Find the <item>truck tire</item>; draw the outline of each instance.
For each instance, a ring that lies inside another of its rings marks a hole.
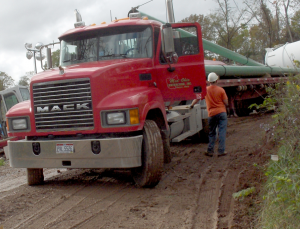
[[[208,119],[203,119],[202,122],[202,130],[201,130],[192,137],[193,142],[198,143],[208,143],[209,141],[209,136],[208,138],[209,132],[209,128]]]
[[[162,174],[164,159],[164,155],[163,144],[161,134],[159,129],[155,122],[151,120],[146,120],[144,126],[143,132],[142,153],[142,166],[137,168],[132,169],[132,175],[135,182],[138,187],[152,187],[156,186],[159,182],[161,178]]]
[[[164,157],[164,163],[166,163],[166,164],[171,162],[172,158],[170,146],[170,139],[168,138],[163,138],[162,141],[163,141]]]
[[[202,122],[202,131],[201,129],[200,134],[201,142],[204,143],[208,143],[209,141],[209,124],[208,119],[203,119]]]
[[[236,110],[236,114],[240,117],[249,116],[250,112],[251,112],[249,108],[248,109],[249,105],[250,105],[248,101],[244,100],[240,101],[236,101],[235,110]]]
[[[44,181],[43,169],[37,169],[27,168],[27,182],[29,186],[42,184]]]

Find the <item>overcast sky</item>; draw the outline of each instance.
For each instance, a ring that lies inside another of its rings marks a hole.
[[[0,71],[5,72],[14,79],[17,84],[21,76],[25,75],[25,73],[34,70],[33,60],[26,59],[26,50],[24,46],[25,42],[35,45],[38,41],[47,44],[53,41],[58,41],[57,37],[64,32],[74,27],[75,17],[74,10],[78,9],[86,26],[94,23],[99,24],[104,21],[111,22],[110,11],[113,18],[122,18],[126,17],[129,10],[133,7],[143,4],[151,0],[51,0],[0,0]],[[175,20],[178,21],[193,14],[208,14],[217,8],[217,4],[212,0],[173,0],[173,4],[175,15]],[[161,20],[166,21],[166,17],[165,0],[154,0],[142,6],[138,9]],[[36,65],[40,65],[39,61]],[[41,71],[39,67],[38,71]]]

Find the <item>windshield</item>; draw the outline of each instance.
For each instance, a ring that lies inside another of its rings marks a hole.
[[[127,26],[127,27],[99,30],[97,34],[80,34],[80,36],[76,35],[76,39],[68,37],[67,39],[63,39],[61,43],[61,49],[60,66],[66,66],[79,63],[124,58],[151,58],[153,53],[152,42],[152,31],[150,27],[142,27],[138,26],[132,27]]]
[[[30,94],[28,89],[26,88],[20,88],[20,92],[22,96],[23,100],[23,101],[30,100]]]
[[[9,93],[5,95],[4,94],[4,99],[7,109],[7,111],[12,107],[18,103],[18,101],[17,97],[14,93],[10,92],[12,93]]]

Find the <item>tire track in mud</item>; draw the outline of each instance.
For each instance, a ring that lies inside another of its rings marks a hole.
[[[79,193],[86,188],[86,185],[81,185],[80,187],[72,190],[72,188],[71,187],[66,190],[66,194],[64,194],[59,197],[54,198],[52,202],[44,204],[44,198],[38,201],[39,203],[40,204],[35,204],[35,208],[30,211],[23,213],[23,215],[27,216],[25,219],[13,227],[10,228],[43,228],[43,226],[48,221],[44,218],[48,218],[52,211],[56,211],[58,207],[64,204],[69,201],[73,200],[74,196]],[[51,217],[55,217],[55,213],[54,215],[51,215]]]
[[[60,185],[62,182],[47,180],[45,185],[31,187],[27,186],[20,187],[17,191],[15,195],[12,195],[1,204],[4,207],[3,205],[9,205],[4,208],[9,210],[9,214],[5,213],[5,221],[2,222],[6,228],[21,228],[29,223],[33,221],[38,217],[43,216],[47,216],[47,212],[56,205],[59,205],[69,198],[71,197],[85,188],[86,184],[80,184],[75,186],[65,186],[64,184]],[[59,177],[63,179],[70,179],[70,176],[76,176],[79,174],[75,172],[70,174],[69,173],[54,177],[54,180]],[[68,181],[72,183],[72,180]],[[51,182],[55,182],[54,184]]]
[[[41,208],[38,212],[35,211],[32,215],[18,225],[15,226],[15,228],[55,228],[50,225],[56,225],[56,221],[66,214],[71,211],[82,203],[87,204],[86,200],[91,196],[97,193],[98,186],[94,178],[92,177],[90,182],[76,189],[72,194],[68,195],[64,195],[59,199],[55,202],[51,204]],[[108,195],[113,195],[121,190],[122,190],[122,186],[116,188],[110,193],[105,193]],[[101,184],[103,188],[107,188],[105,184]],[[69,218],[67,221],[69,226]],[[65,226],[60,228],[66,228]],[[78,217],[78,215],[75,216]]]
[[[98,196],[102,196],[102,198],[96,200],[87,196],[80,201],[80,202],[75,205],[71,206],[71,208],[66,211],[60,216],[51,222],[45,225],[45,228],[76,228],[80,226],[79,228],[84,228],[85,223],[89,221],[93,218],[97,216],[102,212],[105,212],[110,207],[118,202],[122,198],[126,195],[126,190],[127,192],[128,187],[126,186],[122,188],[115,190],[115,186],[111,192],[107,192],[108,187],[102,186],[101,188],[97,187],[95,192],[93,189],[93,195]],[[105,196],[101,195],[103,192],[105,188]]]
[[[182,209],[178,210],[178,206],[171,203],[168,208],[168,211],[165,216],[161,216],[160,218],[166,217],[166,220],[162,221],[160,225],[155,228],[192,228],[194,224],[195,218],[195,213],[198,207],[198,203],[199,191],[202,183],[206,176],[207,171],[211,170],[212,162],[203,154],[207,145],[203,144],[199,145],[191,144],[185,144],[185,148],[183,150],[181,145],[177,146],[173,148],[174,150],[178,149],[182,152],[179,153],[180,156],[178,162],[172,173],[167,174],[168,177],[176,176],[180,179],[186,180],[188,182],[171,182],[171,185],[169,181],[169,186],[177,186],[178,193],[177,196],[180,199],[176,201],[179,202],[183,196],[184,198],[181,204]],[[174,221],[174,217],[180,218],[181,224],[176,224],[172,225],[171,221]],[[180,173],[182,169],[185,173]],[[189,183],[188,181],[193,181]],[[189,198],[186,196],[190,196]]]
[[[195,213],[193,219],[193,223],[191,228],[212,229],[217,228],[219,219],[219,215],[218,213],[221,200],[222,192],[222,187],[224,183],[226,176],[226,169],[229,163],[229,156],[223,157],[218,157],[220,158],[214,156],[211,160],[211,165],[207,169],[202,175],[201,183],[199,188],[197,202],[197,208],[195,209]]]
[[[189,156],[195,151],[188,146],[178,148],[179,152],[177,156],[177,160],[175,160],[166,166],[166,170],[159,185],[154,189],[132,189],[127,191],[118,202],[115,202],[108,207],[105,211],[99,211],[82,223],[70,228],[92,228],[96,226],[99,228],[116,228],[120,227],[131,228],[178,228],[178,222],[173,225],[171,222],[174,221],[174,217],[182,219],[181,227],[186,228],[187,224],[186,219],[191,210],[191,206],[194,202],[194,198],[193,194],[195,189],[190,189],[189,194],[186,191],[187,185],[183,182],[187,182],[191,176],[189,168],[184,168],[194,160],[194,157]],[[190,195],[190,199],[181,200],[184,195]],[[194,171],[199,171],[196,164],[195,166]],[[193,173],[198,179],[198,173]],[[178,202],[179,204],[181,209],[178,209]],[[182,186],[186,186],[185,188],[181,188]]]
[[[8,228],[14,228],[16,224],[20,224],[20,222],[24,222],[30,218],[34,217],[36,211],[41,211],[48,206],[53,204],[53,202],[59,202],[62,195],[55,196],[53,191],[54,189],[53,187],[49,187],[45,186],[38,186],[34,187],[26,186],[20,187],[3,200],[0,203],[1,208],[3,207],[6,211],[5,215],[5,220],[1,222]],[[70,195],[77,191],[80,187],[77,189],[73,187],[64,188],[64,192]]]
[[[157,192],[165,188],[164,186],[166,182],[168,187],[172,187],[177,180],[172,178],[180,176],[175,172],[181,164],[176,161],[173,163],[176,168],[169,168],[169,172],[165,172],[158,187],[159,190],[153,189],[132,189],[130,190],[122,196],[121,202],[115,202],[109,206],[105,211],[101,210],[97,212],[91,217],[74,227],[69,228],[88,228],[97,225],[98,228],[109,228],[122,227],[123,222],[127,223],[123,226],[128,228],[128,224],[132,228],[165,228],[164,223],[166,216],[170,214],[171,217],[175,217],[173,213],[169,214],[172,209],[172,205],[173,204],[160,199],[165,199],[166,194],[162,193],[160,196]],[[180,150],[179,160],[184,160],[183,156],[191,150],[187,147]],[[167,221],[168,224],[171,221]]]
[[[140,196],[138,193],[134,194],[136,190],[134,187],[128,187],[122,190],[122,192],[109,196],[106,198],[89,207],[90,214],[88,214],[70,227],[67,227],[71,229],[80,228],[91,228],[95,227],[100,228],[110,228],[112,223],[116,220],[113,218],[118,218],[120,222],[120,219],[124,217],[122,217],[123,212],[128,210],[128,205],[133,206],[137,203]],[[67,228],[62,224],[63,227],[58,226],[60,228]]]
[[[235,171],[234,170],[230,170],[226,172],[226,173],[222,188],[222,194],[220,199],[219,210],[219,216],[218,227],[216,227],[220,229],[227,228],[231,228],[231,225],[233,221],[234,205],[234,200],[231,195],[235,192],[239,178],[239,174]]]

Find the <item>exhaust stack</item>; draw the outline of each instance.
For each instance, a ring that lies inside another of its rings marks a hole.
[[[168,22],[171,23],[175,23],[175,20],[173,6],[173,0],[166,0],[166,7]]]

